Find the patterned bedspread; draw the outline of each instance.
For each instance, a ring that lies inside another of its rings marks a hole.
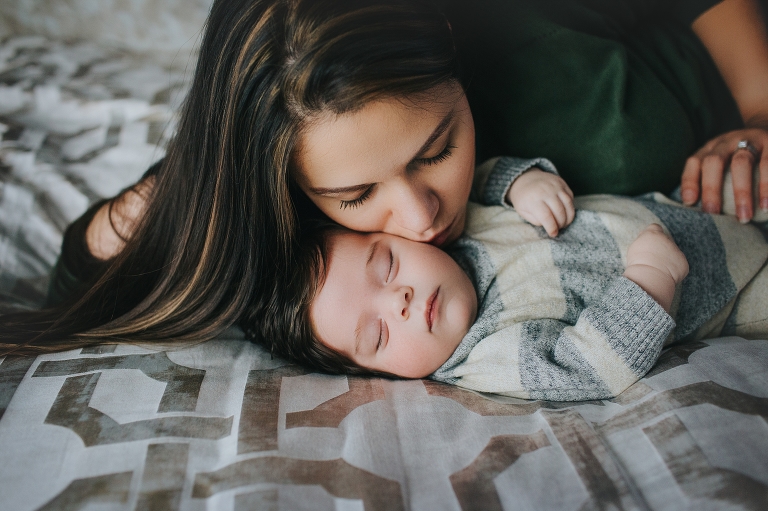
[[[98,198],[112,196],[138,179],[150,164],[163,156],[165,143],[173,133],[175,111],[183,97],[190,71],[185,74],[186,61],[163,67],[146,57],[108,50],[86,43],[69,44],[48,41],[40,37],[20,37],[4,41],[0,46],[0,232],[0,296],[5,304],[40,305],[47,289],[47,275],[57,256],[65,226],[78,217]]]
[[[517,401],[497,402],[457,388],[427,381],[396,381],[314,374],[271,358],[255,346],[236,339],[224,339],[173,352],[153,352],[131,347],[109,347],[37,358],[6,358],[0,366],[0,467],[0,508],[11,510],[83,509],[89,504],[114,504],[102,509],[337,510],[668,509],[765,509],[768,502],[768,342],[730,338],[679,347],[666,353],[650,374],[615,400],[574,404]]]
[[[107,346],[37,357],[0,357],[0,510],[399,510],[534,510],[649,509],[768,510],[768,342],[723,338],[678,346],[664,353],[652,372],[616,399],[596,402],[560,403],[491,398],[429,381],[400,381],[315,374],[272,357],[233,330],[216,340],[166,352],[131,346]],[[25,37],[0,43],[0,302],[5,309],[39,306],[45,294],[48,273],[58,253],[63,228],[97,198],[111,195],[132,182],[159,156],[173,129],[173,113],[185,88],[184,61],[177,68],[161,67],[145,57],[85,45]]]

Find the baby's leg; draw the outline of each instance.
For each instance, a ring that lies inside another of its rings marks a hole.
[[[736,215],[736,210],[733,189],[732,179],[730,170],[728,170],[724,177],[722,196],[722,209],[723,213],[731,215]],[[751,221],[759,223],[768,222],[768,212],[762,210],[759,206],[759,170],[756,166],[753,170],[753,207],[754,215]]]
[[[761,270],[739,294],[734,307],[723,328],[722,335],[733,335],[755,339],[768,339],[768,263]]]

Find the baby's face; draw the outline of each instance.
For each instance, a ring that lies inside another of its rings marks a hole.
[[[459,266],[444,252],[433,246],[382,233],[364,234],[345,231],[331,234],[329,238],[326,279],[310,307],[311,319],[316,335],[323,344],[345,355],[362,367],[410,378],[420,378],[431,374],[449,358],[471,326],[476,316],[477,300],[471,281]]]

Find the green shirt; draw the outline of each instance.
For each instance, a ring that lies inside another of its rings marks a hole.
[[[718,1],[594,0],[443,0],[444,11],[451,23],[464,66],[465,84],[476,124],[479,161],[502,154],[550,158],[576,194],[594,193],[635,194],[651,191],[670,192],[678,183],[686,159],[714,135],[743,126],[734,100],[707,51],[689,27],[693,20]]]

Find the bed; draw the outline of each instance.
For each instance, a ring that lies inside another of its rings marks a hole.
[[[272,356],[231,329],[216,339],[196,346],[160,351],[125,345],[109,345],[36,357],[0,356],[0,510],[52,510],[498,510],[687,509],[768,510],[768,341],[725,337],[676,346],[665,351],[651,372],[614,400],[573,403],[526,401],[481,395],[426,380],[402,381],[317,374]],[[151,163],[162,157],[189,79],[186,60],[158,63],[148,57],[84,42],[69,42],[29,36],[4,39],[0,52],[0,311],[39,307],[45,299],[48,274],[57,257],[64,227],[99,198],[109,196],[135,181]]]

